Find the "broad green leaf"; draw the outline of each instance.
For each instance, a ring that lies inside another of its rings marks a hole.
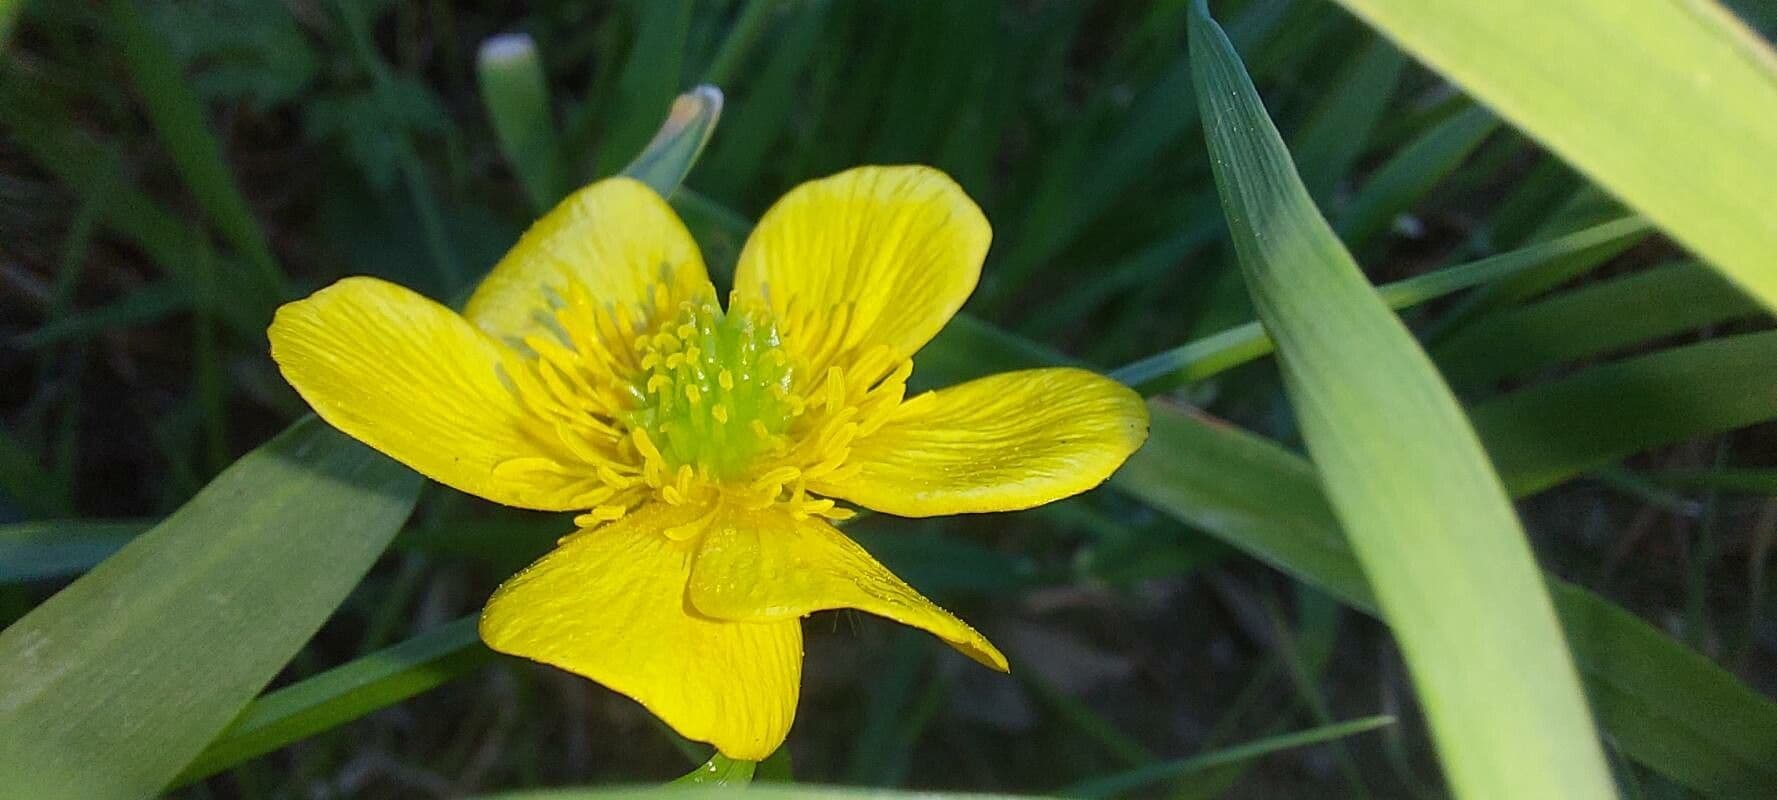
[[[0,584],[67,577],[85,572],[119,550],[136,536],[151,527],[153,523],[132,521],[56,520],[52,521],[17,523],[0,527]]]
[[[1376,293],[1315,207],[1228,39],[1198,0],[1190,29],[1191,56],[1208,148],[1241,266],[1259,316],[1277,344],[1286,389],[1332,505],[1348,535],[1406,660],[1454,795],[1470,798],[1523,797],[1606,798],[1616,794],[1581,688],[1522,527],[1467,418],[1412,335]]]
[[[1482,4],[1468,0],[1338,0],[1347,8],[1642,213],[1770,308],[1777,307],[1777,271],[1770,260],[1777,246],[1777,182],[1770,178],[1771,153],[1777,152],[1777,55],[1713,0],[1562,0],[1504,0]]]
[[[512,33],[491,37],[483,42],[478,52],[476,70],[481,99],[493,127],[502,154],[511,166],[537,214],[545,213],[561,199],[567,188],[561,169],[559,146],[542,62],[535,43],[528,34]]]
[[[1578,358],[1608,353],[1625,347],[1761,313],[1759,306],[1716,274],[1695,263],[1682,262],[1592,284],[1532,304],[1501,310],[1463,327],[1432,350],[1447,379],[1458,385],[1477,385]]]
[[[237,462],[173,515],[0,633],[0,782],[22,797],[94,799],[154,796],[267,683],[355,585],[413,507],[419,477],[311,417]]]
[[[1297,732],[1272,736],[1185,759],[1165,762],[1076,784],[1056,792],[1062,796],[1094,799],[1119,796],[1155,783],[1175,779],[1230,764],[1235,764],[1284,750],[1325,743],[1394,724],[1394,717],[1382,715],[1336,723]]]

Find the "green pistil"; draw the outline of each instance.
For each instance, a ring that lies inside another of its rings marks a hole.
[[[638,344],[646,372],[635,387],[641,404],[622,419],[631,428],[644,430],[673,470],[688,464],[719,480],[741,478],[758,456],[778,446],[793,414],[791,368],[769,314],[761,309],[738,309],[725,314],[712,298],[681,304],[680,315]]]

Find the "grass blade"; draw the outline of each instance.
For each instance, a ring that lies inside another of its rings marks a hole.
[[[461,284],[464,274],[445,226],[443,212],[438,198],[429,185],[424,166],[404,126],[392,118],[384,121],[405,187],[421,223],[427,248],[440,285],[452,289]],[[394,74],[378,53],[371,35],[367,8],[350,0],[340,0],[336,4],[345,24],[354,58],[371,77],[379,108],[392,109],[398,107]],[[392,115],[393,111],[385,111],[384,117]]]
[[[1710,340],[1632,359],[1596,366],[1562,380],[1530,387],[1476,406],[1472,416],[1509,488],[1516,494],[1529,494],[1556,484],[1577,473],[1653,447],[1754,424],[1777,416],[1777,393],[1770,391],[1770,376],[1777,373],[1777,332],[1763,332]]]
[[[1499,125],[1499,121],[1484,109],[1470,107],[1442,121],[1408,144],[1376,171],[1361,188],[1340,220],[1339,233],[1355,249],[1361,249],[1393,223],[1394,219],[1422,197],[1440,180],[1455,170]]]
[[[36,91],[15,70],[0,71],[0,123],[4,123],[11,137],[41,168],[83,193],[105,195],[104,218],[108,225],[140,247],[163,273],[190,292],[194,281],[189,264],[193,254],[188,227],[142,191],[121,178],[127,171],[117,153],[101,145],[76,127],[70,110],[46,93]],[[270,304],[230,303],[219,309],[235,333],[248,342],[261,338],[270,314]],[[231,272],[230,287],[251,298],[253,290],[239,284],[238,276]]]
[[[1205,135],[1241,265],[1261,319],[1278,344],[1286,386],[1332,505],[1350,538],[1409,666],[1454,794],[1461,797],[1614,797],[1615,792],[1583,693],[1520,523],[1468,420],[1412,336],[1374,291],[1311,201],[1233,48],[1200,1],[1193,6],[1191,53]]]
[[[1543,301],[1494,313],[1462,328],[1434,349],[1434,356],[1451,383],[1467,386],[1483,384],[1544,366],[1605,353],[1629,346],[1761,313],[1762,308],[1715,273],[1692,262],[1681,262],[1610,280],[1590,284]]]
[[[148,115],[189,188],[228,242],[245,256],[254,269],[252,283],[267,307],[282,299],[286,279],[270,249],[268,241],[234,179],[222,153],[221,145],[206,125],[202,106],[184,79],[171,52],[151,29],[132,0],[111,0],[108,8],[114,37],[146,104]]]
[[[566,184],[561,171],[559,146],[542,64],[534,42],[528,34],[516,33],[492,37],[483,42],[477,56],[477,75],[481,99],[495,130],[502,154],[511,165],[535,211],[540,215],[553,207],[566,193]]]
[[[1729,468],[1725,469],[1671,469],[1647,474],[1642,477],[1656,484],[1664,486],[1707,489],[1713,491],[1777,496],[1777,469],[1759,468]]]
[[[39,461],[38,455],[4,430],[0,428],[0,500],[8,500],[32,516],[47,517],[68,515],[72,509],[66,488]]]
[[[103,307],[67,314],[15,339],[14,344],[23,349],[36,349],[84,339],[119,328],[148,324],[174,314],[191,310],[195,300],[193,293],[196,287],[183,286],[171,281],[162,281],[135,289]]]
[[[727,35],[705,74],[704,82],[718,87],[733,82],[750,54],[780,0],[746,0],[745,5]]]
[[[713,133],[721,114],[723,99],[721,91],[713,86],[700,86],[675,98],[665,119],[655,136],[620,174],[647,183],[664,197],[671,197],[696,162]]]
[[[1161,763],[1073,785],[1057,792],[1060,796],[1096,799],[1121,795],[1159,782],[1182,777],[1217,767],[1241,762],[1285,750],[1329,742],[1394,724],[1394,717],[1383,715],[1347,721],[1265,738],[1186,759]]]
[[[718,753],[711,756],[708,761],[681,777],[672,781],[673,785],[746,787],[751,783],[758,762],[735,760],[730,759]]]
[[[1406,62],[1405,56],[1382,37],[1372,37],[1371,41],[1345,64],[1336,78],[1332,90],[1319,100],[1303,128],[1297,132],[1292,148],[1302,165],[1302,178],[1311,195],[1322,201],[1330,197],[1338,183],[1349,176],[1395,89]]]
[[[0,634],[0,781],[18,794],[35,798],[133,798],[156,794],[302,646],[365,572],[414,505],[419,477],[311,417],[233,465],[181,509]]]
[[[1599,225],[1561,238],[1500,255],[1402,280],[1376,289],[1390,309],[1405,309],[1465,289],[1502,282],[1552,269],[1564,269],[1573,257],[1640,237],[1647,228],[1645,221],[1631,217]],[[1257,321],[1240,325],[1134,362],[1112,372],[1115,378],[1147,394],[1164,392],[1190,382],[1200,380],[1274,352],[1274,344]]]
[[[175,787],[213,775],[247,760],[350,721],[463,676],[492,659],[493,653],[480,643],[476,628],[478,619],[473,614],[438,627],[390,647],[267,694],[248,705],[222,735],[213,742],[170,784]]]
[[[104,560],[153,525],[146,522],[128,521],[57,520],[0,526],[0,585],[28,581],[60,578],[83,573]]]
[[[1777,307],[1777,270],[1771,269],[1770,256],[1777,249],[1777,181],[1769,180],[1769,154],[1777,150],[1777,55],[1719,5],[1709,0],[1576,0],[1554,4],[1533,0],[1475,3],[1460,0],[1338,0],[1347,8],[1641,212],[1770,308]]]
[[[631,160],[644,148],[654,120],[660,118],[681,88],[683,59],[693,5],[687,0],[660,0],[628,4],[637,19],[631,49],[617,81],[615,104],[608,111],[609,128],[597,154],[597,175],[602,176],[616,170],[617,166]]]

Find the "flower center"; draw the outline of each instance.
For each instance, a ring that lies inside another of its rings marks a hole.
[[[700,475],[720,481],[740,479],[761,454],[782,452],[788,446],[785,434],[793,417],[801,412],[802,400],[794,394],[792,367],[768,310],[743,306],[724,313],[713,297],[681,302],[677,317],[636,341],[642,371],[629,390],[634,407],[618,417],[632,432],[641,432],[659,452],[670,471],[688,465]]]

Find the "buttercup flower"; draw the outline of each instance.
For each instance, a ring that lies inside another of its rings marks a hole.
[[[367,277],[348,278],[280,309],[269,331],[273,356],[287,379],[328,423],[437,481],[499,503],[530,509],[583,512],[557,548],[500,587],[485,607],[479,630],[489,647],[576,672],[637,700],[687,738],[708,742],[733,759],[762,760],[784,741],[797,704],[802,654],[800,618],[820,609],[854,608],[926,630],[985,666],[1006,671],[1006,658],[985,638],[898,579],[831,524],[852,514],[837,501],[908,517],[1024,509],[1078,493],[1104,481],[1146,437],[1147,414],[1139,396],[1102,376],[1066,367],[1006,373],[906,398],[912,356],[941,329],[973,290],[992,234],[982,212],[947,175],[925,167],[865,167],[801,185],[766,213],[742,252],[727,309],[719,305],[699,253],[682,223],[656,193],[632,179],[609,179],[580,190],[533,226],[473,294],[461,315],[400,286]]]

